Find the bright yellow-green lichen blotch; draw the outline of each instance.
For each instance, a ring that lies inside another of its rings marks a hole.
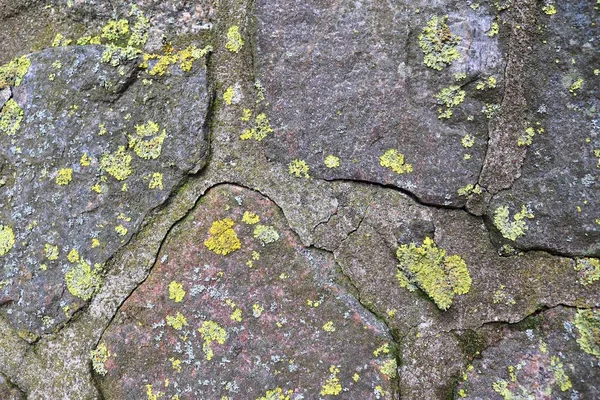
[[[246,140],[253,139],[257,141],[261,141],[267,137],[269,133],[274,132],[267,117],[265,113],[261,113],[255,117],[255,123],[254,127],[244,130],[240,137],[241,140]]]
[[[101,268],[99,264],[95,265],[93,271],[89,263],[85,262],[84,260],[80,260],[77,265],[74,266],[66,273],[65,278],[69,292],[74,296],[78,297],[86,301],[91,299],[100,287],[102,283],[102,279],[100,274]]]
[[[426,237],[422,245],[417,247],[413,242],[409,245],[401,245],[396,252],[399,263],[397,276],[402,286],[406,286],[406,282],[418,286],[430,297],[441,310],[447,310],[452,303],[454,296],[468,293],[471,286],[471,278],[465,261],[458,255],[447,256],[445,250],[438,248],[432,239]]]
[[[228,337],[226,330],[222,328],[219,324],[213,321],[208,320],[203,322],[201,327],[198,329],[204,341],[202,347],[206,357],[206,359],[210,361],[214,356],[212,345],[215,342],[219,344],[224,344]]]
[[[475,141],[475,137],[469,134],[467,134],[461,139],[461,143],[464,148],[470,148],[474,145]]]
[[[460,54],[457,48],[461,40],[459,36],[453,34],[446,23],[448,16],[441,17],[434,16],[429,21],[419,37],[419,45],[424,54],[424,62],[426,66],[439,71],[450,64],[454,61],[460,59]]]
[[[50,244],[49,245],[48,243],[44,245],[44,252],[45,256],[48,260],[53,261],[57,260],[59,255],[59,250],[58,246]]]
[[[95,350],[90,350],[90,356],[92,363],[93,368],[95,372],[103,376],[107,374],[107,370],[105,364],[108,360],[111,355],[107,348],[105,343],[101,343]]]
[[[380,372],[389,378],[391,378],[397,375],[397,363],[396,359],[393,358],[386,361],[382,364],[380,368]]]
[[[149,19],[145,16],[141,10],[140,10],[134,5],[131,10],[130,15],[135,15],[136,19],[131,29],[131,35],[128,41],[128,46],[140,48],[144,47],[148,39],[148,35],[150,28],[150,23]]]
[[[240,51],[244,44],[244,41],[240,33],[238,25],[233,25],[228,29],[227,36],[227,41],[225,47],[230,51],[236,53]]]
[[[235,90],[234,90],[233,86],[229,86],[223,94],[223,99],[227,105],[231,105],[235,94]]]
[[[59,170],[55,179],[56,184],[60,185],[62,186],[67,185],[71,182],[72,178],[72,172],[73,172],[71,168],[64,168]]]
[[[79,253],[77,249],[71,249],[68,254],[67,257],[68,261],[74,263],[78,262],[80,258],[80,257]]]
[[[591,310],[579,310],[575,316],[574,321],[574,326],[578,329],[580,337],[576,340],[582,350],[589,354],[593,355],[600,358],[600,315],[598,312]]]
[[[23,118],[23,111],[14,99],[9,99],[5,104],[0,113],[0,132],[4,133],[10,136],[16,133],[20,127],[21,122]]]
[[[336,331],[336,329],[334,323],[331,321],[329,321],[322,326],[324,327],[322,327],[325,332],[331,333]]]
[[[159,125],[152,121],[149,121],[145,124],[135,126],[136,131],[135,135],[129,135],[129,145],[140,158],[148,160],[149,159],[157,159],[161,153],[163,143],[167,135],[165,129],[159,134],[160,129]]]
[[[380,158],[380,165],[387,168],[391,169],[398,174],[410,173],[414,170],[411,164],[405,163],[405,159],[404,155],[400,153],[395,149],[388,149]]]
[[[23,57],[17,58],[6,64],[0,66],[0,89],[9,86],[19,86],[23,78],[27,73],[31,64],[30,59],[26,56],[21,56]]]
[[[575,96],[577,95],[577,91],[581,89],[583,87],[584,81],[582,78],[580,78],[574,82],[570,87],[569,90],[572,95]]]
[[[187,325],[187,320],[184,315],[177,311],[175,315],[175,316],[168,315],[166,318],[167,324],[177,330],[182,330],[183,326]]]
[[[230,218],[225,218],[225,219],[214,221],[209,231],[210,235],[208,239],[203,243],[207,248],[217,254],[226,255],[241,248],[241,243],[236,233],[233,229],[234,223]]]
[[[481,188],[478,184],[472,185],[474,184],[469,184],[464,187],[458,189],[457,193],[461,196],[468,196],[474,193],[475,194],[479,194],[483,193]]]
[[[564,369],[563,363],[560,360],[558,356],[551,356],[551,362],[550,369],[553,373],[555,381],[559,386],[561,391],[566,391],[572,388],[572,383],[569,378]]]
[[[542,6],[542,10],[545,14],[550,15],[554,15],[558,12],[557,11],[554,5],[550,4],[543,7]]]
[[[329,369],[331,374],[329,378],[325,382],[322,386],[320,394],[321,396],[325,396],[329,395],[336,396],[342,391],[342,387],[338,377],[337,376],[340,370],[336,366],[332,365]]]
[[[175,281],[171,281],[168,287],[169,293],[169,299],[175,300],[173,301],[175,302],[181,302],[183,299],[186,293],[181,283]]]
[[[303,177],[308,178],[310,177],[309,172],[310,168],[304,160],[297,159],[293,159],[288,166],[289,173],[297,178]]]
[[[247,224],[252,225],[257,223],[260,222],[260,217],[256,214],[252,212],[246,211],[245,211],[242,218],[242,221]]]
[[[530,219],[534,219],[534,214],[527,206],[523,205],[520,212],[516,213],[513,218],[513,221],[510,221],[508,206],[501,206],[496,209],[494,213],[494,224],[496,227],[505,238],[513,241],[522,236],[524,236],[528,228],[525,218]]]
[[[15,238],[13,230],[8,226],[0,225],[0,256],[6,255],[13,247],[15,243]]]
[[[127,179],[133,172],[130,166],[133,157],[127,153],[124,146],[120,146],[116,152],[103,154],[100,161],[100,168],[105,171],[116,179],[120,181]]]
[[[600,279],[600,259],[592,258],[581,258],[576,260],[576,263],[574,269],[579,272],[581,277],[580,282],[584,286],[592,283]]]
[[[254,229],[253,234],[254,238],[260,240],[263,245],[275,242],[280,238],[279,234],[274,227],[258,224]]]
[[[156,172],[151,175],[148,187],[150,188],[148,189],[156,189],[163,190],[164,186],[163,185],[163,177],[162,173]]]
[[[446,108],[439,107],[438,110],[439,115],[438,116],[439,119],[449,119],[453,114],[453,108],[461,104],[465,100],[466,92],[460,88],[462,87],[456,85],[452,85],[443,89],[434,96],[439,104]]]
[[[324,162],[325,166],[329,168],[336,168],[340,166],[340,158],[336,156],[332,155],[328,155],[325,159]]]
[[[111,20],[106,23],[102,28],[102,32],[101,37],[110,41],[116,41],[124,37],[129,33],[129,22],[123,18],[119,20]]]
[[[276,388],[272,390],[267,390],[264,396],[259,397],[257,400],[290,400],[290,396],[293,394],[293,390],[284,391],[284,390],[279,387]]]

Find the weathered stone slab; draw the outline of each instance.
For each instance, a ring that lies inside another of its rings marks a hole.
[[[202,198],[194,211],[173,229],[163,245],[157,263],[148,278],[122,306],[100,341],[96,374],[105,399],[134,399],[161,395],[167,398],[285,399],[350,398],[371,399],[396,398],[396,358],[385,328],[332,281],[336,274],[331,255],[303,248],[297,237],[290,231],[282,214],[275,204],[253,191],[226,184],[212,189]]]
[[[105,46],[70,46],[51,49],[25,57],[32,63],[19,85],[12,88],[12,97],[2,109],[3,124],[0,128],[0,221],[2,228],[0,235],[0,301],[8,318],[29,341],[42,332],[50,332],[67,320],[91,298],[101,284],[104,264],[136,231],[149,211],[163,203],[188,172],[197,170],[203,165],[208,152],[205,120],[209,99],[207,89],[205,68],[199,60],[190,72],[184,72],[175,65],[165,77],[151,76],[137,69],[141,59],[123,60],[117,68],[101,61]]]

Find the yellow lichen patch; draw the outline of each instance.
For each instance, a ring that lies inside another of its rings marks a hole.
[[[255,226],[253,233],[254,238],[258,239],[264,245],[275,242],[279,239],[279,234],[274,227],[259,224]]]
[[[180,283],[175,281],[171,281],[168,287],[169,293],[169,299],[175,300],[173,301],[175,302],[181,302],[185,296],[186,292],[183,288],[183,285]]]
[[[354,373],[352,377],[352,378],[354,382],[358,382],[360,379],[360,377],[358,373]]]
[[[465,134],[461,140],[461,143],[464,148],[470,148],[474,145],[475,141],[475,137],[469,134]]]
[[[255,118],[254,139],[258,141],[261,141],[268,136],[268,134],[274,132],[267,117],[265,113],[261,113]]]
[[[78,262],[80,257],[77,249],[71,249],[67,256],[68,261],[72,262],[70,263],[74,263]]]
[[[293,394],[293,390],[284,391],[284,390],[279,387],[275,388],[276,389],[266,391],[265,395],[258,398],[255,400],[290,400],[290,396]]]
[[[453,34],[446,23],[448,16],[441,17],[433,16],[428,22],[419,37],[419,45],[424,54],[424,62],[426,66],[439,71],[460,58],[460,54],[457,50],[461,40],[459,36]]]
[[[237,308],[231,313],[230,318],[232,320],[238,322],[242,322],[242,310],[238,308]]]
[[[162,397],[163,397],[164,394],[163,393],[159,391],[155,393],[153,391],[152,385],[148,384],[147,386],[146,384],[146,390],[147,400],[157,400]]]
[[[48,244],[48,243],[44,245],[44,253],[46,258],[51,261],[57,260],[59,256],[59,250],[58,246],[50,244]]]
[[[51,47],[58,47],[67,46],[71,44],[72,40],[65,38],[61,33],[57,33],[51,43]]]
[[[239,26],[233,25],[228,29],[227,36],[227,41],[225,45],[226,49],[232,52],[236,53],[240,51],[244,44],[244,41],[241,35],[239,30]]]
[[[305,178],[309,178],[309,172],[310,168],[304,160],[297,159],[293,159],[288,166],[288,168],[290,175],[294,176],[297,178],[299,178],[303,176]]]
[[[176,359],[173,357],[168,360],[171,361],[172,367],[172,369],[179,373],[182,371],[181,360],[177,359]]]
[[[542,7],[542,11],[546,14],[552,16],[550,15],[554,15],[558,12],[553,4],[549,4]]]
[[[374,350],[373,353],[374,356],[377,357],[382,354],[389,354],[390,352],[390,347],[389,343],[384,343],[379,347]]]
[[[256,318],[259,318],[262,314],[264,310],[264,308],[262,305],[255,303],[252,308],[253,312],[253,316]]]
[[[577,340],[577,342],[582,350],[587,353],[600,358],[600,315],[598,312],[591,310],[579,310],[575,316],[574,320],[574,324],[578,331],[580,336]]]
[[[211,345],[215,342],[219,344],[224,344],[228,337],[226,330],[222,328],[219,324],[213,321],[208,320],[203,322],[201,326],[198,330],[200,333],[204,341],[202,346],[207,360],[210,360],[215,356]]]
[[[162,150],[162,146],[167,134],[165,128],[159,135],[160,129],[159,125],[152,121],[149,121],[145,124],[135,126],[136,131],[135,135],[129,135],[129,145],[140,158],[148,160],[151,159],[157,159],[160,155]]]
[[[90,264],[83,260],[81,260],[65,274],[65,278],[69,292],[74,296],[78,297],[86,301],[91,299],[100,287],[102,283],[101,272],[101,267],[99,264],[95,264],[93,271]]]
[[[179,66],[182,71],[188,72],[192,69],[194,61],[203,57],[213,50],[212,46],[209,45],[202,49],[199,49],[194,46],[190,46],[176,53],[171,50],[164,55],[154,54],[143,54],[143,61],[139,68],[146,69],[149,67],[149,60],[156,60],[156,62],[148,72],[149,75],[154,76],[162,76],[168,73],[170,66],[179,63]]]
[[[582,89],[584,82],[583,78],[580,78],[578,79],[572,83],[569,89],[570,93],[574,96],[576,96],[578,91],[581,89]]]
[[[566,391],[572,388],[572,384],[569,378],[564,369],[563,364],[560,360],[558,356],[551,356],[551,364],[550,369],[553,373],[555,381],[559,386],[561,391]]]
[[[108,360],[111,355],[107,348],[105,343],[100,343],[96,349],[90,351],[90,356],[92,363],[93,370],[97,373],[104,376],[108,372],[106,368],[105,364]]]
[[[204,241],[204,245],[210,250],[221,255],[226,255],[241,248],[241,243],[236,233],[233,229],[234,223],[230,218],[225,218],[225,219],[214,221],[209,231],[210,235],[208,239]]]
[[[70,168],[64,168],[59,170],[55,179],[56,184],[63,186],[63,185],[67,185],[71,182],[73,170]]]
[[[327,168],[336,168],[340,166],[340,158],[336,156],[332,155],[329,155],[325,158],[324,163]]]
[[[245,122],[249,122],[252,115],[252,110],[247,108],[244,108],[242,113],[242,117],[240,119]]]
[[[148,35],[150,28],[150,21],[139,8],[134,4],[131,9],[130,15],[135,15],[136,19],[131,29],[131,35],[128,41],[128,46],[140,48],[144,47],[148,39]]]
[[[391,169],[398,174],[410,173],[414,170],[411,164],[405,163],[404,155],[399,153],[396,149],[388,149],[380,158],[380,165],[387,168]]]
[[[156,189],[163,190],[163,177],[162,173],[156,172],[151,175],[148,187],[150,188],[148,189]]]
[[[389,359],[383,363],[380,367],[380,371],[381,373],[389,378],[391,378],[397,375],[397,364],[396,359]]]
[[[464,101],[466,96],[466,91],[462,90],[460,86],[455,85],[451,85],[451,86],[444,88],[434,96],[437,99],[437,103],[443,107],[438,108],[438,119],[449,119],[453,114],[453,108],[459,105]]]
[[[183,326],[187,325],[187,320],[184,315],[177,311],[175,315],[176,316],[167,315],[166,319],[167,323],[167,325],[172,327],[177,330],[182,330]]]
[[[124,226],[121,224],[119,224],[119,225],[115,227],[115,231],[121,236],[125,236],[128,232],[128,229]]]
[[[123,18],[119,20],[110,20],[102,27],[101,32],[101,37],[110,41],[116,41],[127,35],[129,32],[129,22]]]
[[[454,296],[468,293],[471,286],[471,278],[465,262],[459,255],[447,256],[445,250],[437,247],[432,239],[426,237],[422,245],[417,247],[414,243],[402,245],[397,249],[397,257],[400,263],[398,267],[398,275],[422,289],[435,303],[442,310],[447,310],[452,303]]]
[[[133,172],[130,166],[132,159],[131,155],[127,154],[124,146],[119,146],[118,150],[114,153],[106,153],[101,156],[100,164],[100,168],[105,171],[116,179],[120,181],[127,179]]]
[[[336,396],[342,391],[342,387],[338,377],[337,376],[340,370],[336,366],[332,365],[329,369],[331,374],[329,378],[325,382],[322,386],[320,394],[321,396],[325,396],[329,395]]]
[[[82,167],[86,167],[90,165],[91,163],[91,159],[87,153],[84,153],[80,159],[80,164]]]
[[[223,99],[227,105],[231,105],[234,97],[235,93],[233,86],[229,86],[223,94]]]
[[[331,321],[329,321],[323,325],[323,330],[326,332],[331,333],[336,331],[336,329],[333,322]]]
[[[534,214],[527,206],[523,205],[520,212],[516,213],[510,222],[508,206],[501,206],[496,209],[494,213],[494,217],[493,221],[495,226],[499,230],[503,237],[513,241],[522,236],[523,236],[528,229],[525,219],[534,219]]]
[[[580,282],[584,286],[592,283],[600,279],[600,259],[592,258],[578,258],[576,262],[574,269],[579,273],[581,277]]]
[[[15,243],[15,237],[12,229],[8,226],[4,225],[0,225],[0,256],[6,255],[13,247]]]
[[[10,136],[14,134],[19,130],[22,119],[24,114],[21,108],[15,100],[11,98],[4,105],[0,112],[0,132],[4,133]]]
[[[242,222],[243,222],[250,225],[256,224],[256,223],[260,222],[260,217],[256,214],[252,212],[246,211],[245,211],[242,218]]]
[[[31,64],[30,60],[27,56],[23,56],[13,60],[6,64],[0,66],[0,89],[9,86],[19,86],[21,83],[23,78],[27,73]]]
[[[92,241],[91,247],[92,249],[96,248],[100,246],[100,242],[97,238],[93,238]]]

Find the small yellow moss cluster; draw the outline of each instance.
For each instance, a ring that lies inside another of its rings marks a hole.
[[[241,248],[241,243],[236,233],[233,229],[234,223],[230,218],[225,218],[225,219],[214,221],[209,231],[210,235],[208,239],[204,241],[204,245],[210,250],[217,254],[226,255]]]
[[[227,331],[217,323],[213,321],[208,320],[203,322],[201,326],[198,330],[202,337],[204,341],[203,346],[203,350],[205,354],[207,360],[211,360],[215,356],[211,345],[215,342],[219,344],[224,344],[228,337]]]
[[[329,378],[325,382],[322,386],[320,394],[321,396],[325,396],[329,395],[336,396],[342,391],[342,387],[339,379],[337,375],[340,371],[338,367],[332,365],[329,369],[331,374]]]
[[[181,283],[175,281],[171,281],[168,287],[169,293],[169,299],[175,300],[173,301],[175,302],[181,302],[183,299],[186,293]]]
[[[12,229],[8,226],[0,224],[0,256],[6,255],[13,247],[15,243],[15,237]]]
[[[101,343],[95,350],[90,350],[90,357],[92,362],[93,370],[97,373],[104,376],[108,372],[106,368],[105,364],[108,360],[111,355],[107,348],[105,343]]]
[[[398,174],[410,173],[414,170],[411,164],[405,163],[405,159],[404,155],[400,153],[395,149],[388,149],[380,158],[380,165],[384,167],[389,168]]]
[[[64,168],[59,170],[55,179],[56,184],[60,185],[62,186],[67,185],[71,182],[72,178],[72,172],[73,172],[71,168]]]
[[[240,51],[244,44],[244,41],[241,35],[239,30],[239,26],[233,25],[228,29],[227,36],[227,41],[225,47],[230,51],[236,53]]]
[[[87,262],[83,260],[78,260],[80,261],[65,274],[65,278],[69,292],[74,296],[78,297],[86,301],[91,299],[100,287],[102,283],[101,271],[102,269],[99,264],[95,264],[93,271],[91,265]]]
[[[440,71],[454,61],[459,59],[460,55],[457,48],[461,40],[459,36],[453,34],[446,23],[448,16],[441,17],[433,16],[428,22],[419,37],[419,45],[424,54],[424,62],[427,67]]]
[[[31,64],[30,59],[26,56],[21,56],[23,57],[17,58],[6,64],[0,66],[0,89],[9,86],[19,86],[23,78],[27,73]]]
[[[513,218],[513,221],[510,221],[508,206],[499,206],[494,213],[494,224],[503,236],[508,239],[514,241],[518,238],[525,235],[525,234],[528,229],[525,219],[534,219],[534,214],[527,206],[523,205],[520,212],[516,213]]]
[[[468,293],[471,286],[471,278],[465,261],[458,255],[447,256],[445,250],[438,248],[432,239],[426,237],[422,245],[417,247],[413,242],[409,245],[401,245],[397,250],[397,257],[400,263],[398,267],[398,278],[401,285],[406,286],[406,282],[416,285],[424,291],[435,303],[442,310],[447,310],[452,303],[454,296]]]
[[[153,121],[149,121],[145,124],[135,126],[136,131],[135,135],[129,135],[129,145],[140,158],[148,160],[149,159],[157,159],[160,155],[162,150],[162,146],[167,134],[164,128],[160,134],[160,126]]]
[[[438,108],[438,119],[449,119],[453,114],[453,108],[459,105],[464,101],[466,96],[466,91],[462,90],[460,86],[456,85],[451,85],[451,86],[444,88],[434,96],[437,100],[437,104],[444,106],[445,108],[442,107]]]
[[[264,245],[275,242],[280,238],[279,234],[275,228],[271,226],[263,225],[260,224],[255,226],[253,233],[254,238],[258,239]]]
[[[293,394],[293,390],[284,391],[284,390],[279,387],[276,388],[272,390],[267,390],[264,396],[259,397],[257,400],[290,400],[290,396]]]
[[[293,159],[288,166],[289,173],[297,178],[304,176],[304,178],[308,178],[310,177],[309,173],[309,169],[310,169],[306,162],[303,160],[297,159]]]
[[[16,133],[20,127],[21,122],[23,118],[23,111],[16,101],[13,99],[9,99],[1,110],[0,113],[0,132],[4,133],[10,136]]]
[[[256,224],[256,223],[260,222],[260,217],[256,214],[252,212],[246,211],[245,211],[242,218],[242,222],[243,222],[250,225]]]
[[[274,132],[267,117],[265,113],[261,113],[255,117],[255,123],[254,127],[244,130],[240,137],[241,140],[246,140],[253,139],[257,141],[261,141],[267,137],[269,133]]]
[[[589,354],[593,355],[600,358],[600,315],[597,311],[589,310],[579,310],[575,316],[574,321],[574,326],[578,329],[580,337],[576,340],[582,350]]]
[[[187,325],[187,320],[185,316],[178,311],[177,311],[175,315],[176,316],[167,315],[166,319],[167,323],[167,325],[172,327],[177,330],[181,330],[183,327]]]
[[[127,179],[133,172],[130,165],[133,157],[127,153],[124,146],[120,146],[115,153],[107,153],[102,155],[100,161],[100,168],[105,171],[116,179],[120,181]]]
[[[574,269],[579,273],[581,277],[580,282],[583,286],[588,285],[600,279],[600,259],[592,258],[580,258],[576,260]]]
[[[327,168],[336,168],[340,166],[340,158],[336,156],[332,155],[329,155],[325,158],[324,163]]]

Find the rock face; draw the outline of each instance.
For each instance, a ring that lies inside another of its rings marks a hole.
[[[0,18],[5,36],[0,42],[0,398],[5,399],[449,399],[598,399],[600,344],[600,98],[599,5],[592,1],[355,1],[223,0],[218,2],[65,0],[51,2],[0,0]]]

